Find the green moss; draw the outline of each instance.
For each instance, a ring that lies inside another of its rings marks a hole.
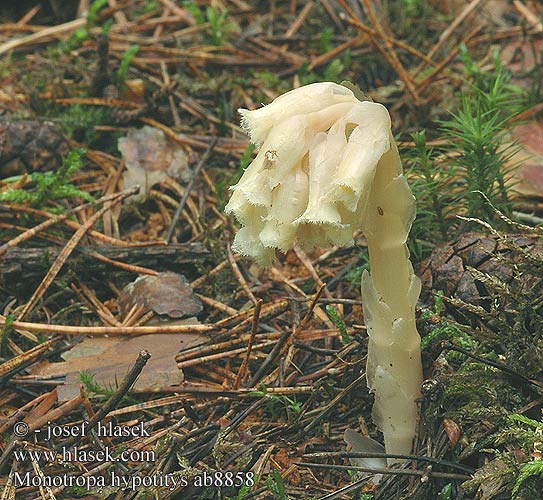
[[[0,194],[0,201],[5,201],[24,204],[29,204],[35,207],[42,207],[52,201],[65,198],[78,197],[91,202],[94,198],[86,192],[80,190],[74,185],[69,182],[69,178],[77,172],[81,167],[82,163],[81,158],[85,154],[85,150],[81,149],[75,149],[70,152],[56,171],[43,173],[39,172],[34,172],[28,176],[35,185],[35,190],[17,189],[10,189]]]
[[[57,115],[56,118],[59,122],[67,136],[71,137],[79,141],[84,141],[89,144],[95,141],[97,137],[95,126],[111,123],[111,119],[109,111],[105,107],[85,106],[77,104],[66,108],[66,110]]]
[[[460,108],[449,113],[449,119],[438,121],[440,137],[445,146],[438,148],[428,148],[425,131],[412,134],[415,147],[402,150],[402,156],[407,162],[410,183],[417,202],[417,217],[409,237],[409,248],[417,261],[428,255],[432,244],[447,241],[458,231],[459,221],[455,215],[464,215],[502,226],[501,220],[486,201],[481,192],[500,210],[507,214],[511,209],[510,191],[512,170],[518,166],[510,162],[517,149],[514,144],[510,144],[507,135],[512,119],[526,108],[528,101],[526,92],[510,84],[511,75],[495,56],[493,71],[481,72],[464,47],[462,54],[465,75],[470,83],[469,88],[461,91],[455,96]]]

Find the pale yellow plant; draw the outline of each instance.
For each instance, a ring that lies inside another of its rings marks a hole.
[[[277,249],[286,251],[296,242],[305,247],[351,244],[354,230],[362,229],[368,244],[371,274],[363,273],[362,282],[365,320],[370,338],[367,369],[368,386],[375,394],[374,419],[383,432],[387,453],[407,454],[411,451],[418,411],[416,402],[422,379],[420,356],[420,339],[415,326],[415,305],[420,292],[420,282],[413,272],[406,244],[407,237],[415,215],[414,199],[403,174],[397,148],[391,132],[390,116],[384,106],[370,101],[360,101],[348,87],[327,82],[308,85],[288,92],[262,108],[252,111],[241,109],[242,124],[260,151],[233,189],[226,211],[235,215],[242,227],[235,237],[233,249],[269,266]]]

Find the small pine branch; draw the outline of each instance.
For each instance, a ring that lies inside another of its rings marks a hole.
[[[524,482],[529,478],[535,476],[543,476],[543,460],[535,460],[525,464],[521,467],[519,476],[518,476],[512,492],[513,497],[518,493],[519,489]]]
[[[508,416],[509,420],[522,423],[534,429],[538,429],[542,431],[543,431],[543,422],[540,422],[529,418],[524,415],[520,414],[512,414]]]

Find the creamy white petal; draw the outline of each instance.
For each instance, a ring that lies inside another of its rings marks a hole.
[[[312,137],[319,132],[330,131],[334,136],[341,128],[340,124],[344,122],[344,118],[353,107],[353,102],[351,102],[332,105],[324,108],[324,109],[302,115],[307,119],[307,126],[310,127],[313,132]]]
[[[270,266],[273,260],[275,254],[273,248],[266,248],[260,241],[258,233],[255,236],[255,231],[246,226],[240,229],[236,235],[232,244],[232,250],[238,253],[252,258],[263,266]]]
[[[225,207],[225,213],[233,213],[243,225],[247,223],[243,214],[246,206],[250,204],[245,196],[239,191],[235,189],[230,188],[233,192],[228,202]]]
[[[342,124],[343,120],[338,120],[328,133],[319,133],[312,144],[309,153],[309,196],[307,210],[299,217],[302,222],[341,224],[341,217],[337,210],[336,203],[329,195],[331,187],[330,181],[334,176],[339,165],[339,159],[346,142],[344,127],[338,126]]]
[[[259,234],[259,238],[263,246],[267,248],[276,248],[286,253],[292,246],[296,237],[296,231],[297,229],[295,225],[286,223],[279,222],[275,220],[270,220],[265,222],[262,230]]]
[[[274,188],[272,195],[272,204],[269,210],[267,219],[290,224],[306,209],[308,200],[308,176],[301,168],[299,164],[297,167],[293,169],[284,177],[283,181]]]
[[[326,234],[325,224],[301,223],[297,225],[297,243],[305,250],[311,250],[317,246],[327,246],[329,243]]]
[[[326,236],[330,244],[338,246],[347,246],[353,244],[353,230],[352,226],[348,225],[340,225],[338,226],[335,225],[327,227]]]
[[[228,203],[225,208],[225,213],[233,213],[238,221],[243,225],[248,225],[250,226],[259,224],[267,215],[267,209],[263,206],[250,203],[241,191],[234,191],[229,202]]]
[[[327,246],[331,245],[344,246],[352,244],[353,240],[351,227],[347,226],[323,223],[318,224],[312,223],[299,223],[297,230],[297,241],[303,249],[311,250],[317,246]]]
[[[305,209],[307,205],[308,181],[307,175],[298,164],[286,177],[283,182],[279,184],[274,188],[272,196],[272,204],[265,219],[264,227],[259,236],[263,245],[267,247],[276,247],[286,252],[293,244],[296,238],[297,226],[294,222]]]
[[[382,155],[390,148],[389,136],[390,120],[387,110],[381,104],[366,101],[355,104],[344,118],[346,133],[350,134],[333,181],[335,187],[330,196],[334,199],[340,200],[346,208],[354,212],[358,208],[360,202],[365,206],[368,194],[371,188],[377,164]]]

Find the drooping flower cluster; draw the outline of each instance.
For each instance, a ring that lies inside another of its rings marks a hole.
[[[390,119],[385,106],[369,101],[359,101],[350,89],[334,83],[325,82],[308,85],[283,94],[268,105],[253,111],[241,109],[242,125],[249,134],[252,142],[260,147],[258,154],[246,170],[238,184],[232,187],[232,195],[225,212],[234,214],[242,226],[235,239],[233,246],[235,251],[253,258],[264,265],[270,265],[276,249],[287,251],[296,240],[306,247],[321,245],[346,245],[352,241],[352,233],[363,225],[364,212],[377,166],[383,155],[391,148]]]

